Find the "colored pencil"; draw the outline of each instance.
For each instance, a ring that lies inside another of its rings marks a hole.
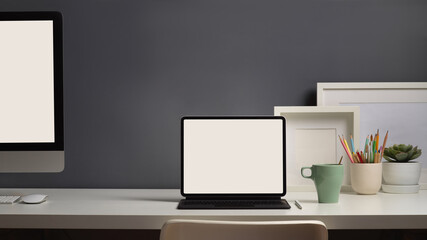
[[[368,150],[368,146],[369,136],[367,136],[365,143],[364,153],[366,154]]]
[[[376,141],[374,140],[372,145],[372,149],[373,153],[377,152],[375,151],[376,147]],[[376,138],[375,136],[374,139]]]
[[[370,152],[369,151],[366,153],[367,157],[368,158],[366,158],[368,163],[370,163]]]
[[[379,143],[379,129],[377,130],[376,139],[376,150],[375,148],[376,152],[378,152],[379,145],[378,147]]]
[[[352,155],[355,163],[360,163],[360,162],[356,154],[354,152]]]
[[[354,143],[352,135],[350,135],[351,146],[352,148],[352,153],[355,153],[356,151],[355,146],[354,148]]]
[[[354,163],[354,161],[351,156],[351,154],[350,154],[348,149],[346,147],[343,141],[339,135],[339,137],[340,141],[349,158],[352,163]]]
[[[363,159],[362,158],[362,157],[358,151],[357,154],[359,158],[361,163],[364,163]]]
[[[382,149],[383,149],[381,155],[381,160],[383,158],[383,154],[386,147],[386,144],[388,136],[388,131],[387,131],[384,139]]]
[[[351,151],[349,147],[345,138],[343,136],[343,140],[346,146],[350,153],[351,153]]]

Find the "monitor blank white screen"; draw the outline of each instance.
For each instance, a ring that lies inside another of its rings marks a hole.
[[[0,21],[0,108],[1,112],[0,123],[0,143],[19,143],[28,142],[47,143],[55,141],[54,122],[54,80],[53,47],[53,20],[34,21]]]
[[[283,160],[283,124],[281,119],[185,119],[183,125],[183,188],[185,194],[283,194],[284,175]]]

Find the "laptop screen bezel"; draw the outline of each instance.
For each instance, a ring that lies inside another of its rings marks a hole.
[[[251,199],[256,198],[274,198],[281,197],[286,195],[286,130],[286,119],[282,116],[185,116],[181,118],[181,190],[181,195],[187,198],[207,198],[211,199],[218,198],[235,198],[242,199],[247,198]],[[224,194],[218,193],[200,193],[202,194],[194,193],[185,193],[184,184],[184,122],[187,120],[213,120],[211,119],[227,120],[231,119],[242,120],[254,120],[259,119],[264,120],[269,120],[273,119],[282,121],[283,153],[283,167],[282,171],[283,188],[282,193],[228,193]]]

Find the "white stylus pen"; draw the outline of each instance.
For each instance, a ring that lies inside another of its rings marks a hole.
[[[302,206],[298,200],[295,200],[295,204],[297,208],[302,209]]]

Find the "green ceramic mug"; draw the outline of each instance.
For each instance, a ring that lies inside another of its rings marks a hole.
[[[316,164],[311,167],[301,167],[301,175],[305,178],[309,178],[314,181],[318,197],[318,203],[338,203],[340,191],[343,179],[344,171],[343,165],[335,164]],[[303,171],[306,169],[311,169],[311,175],[305,175]]]

